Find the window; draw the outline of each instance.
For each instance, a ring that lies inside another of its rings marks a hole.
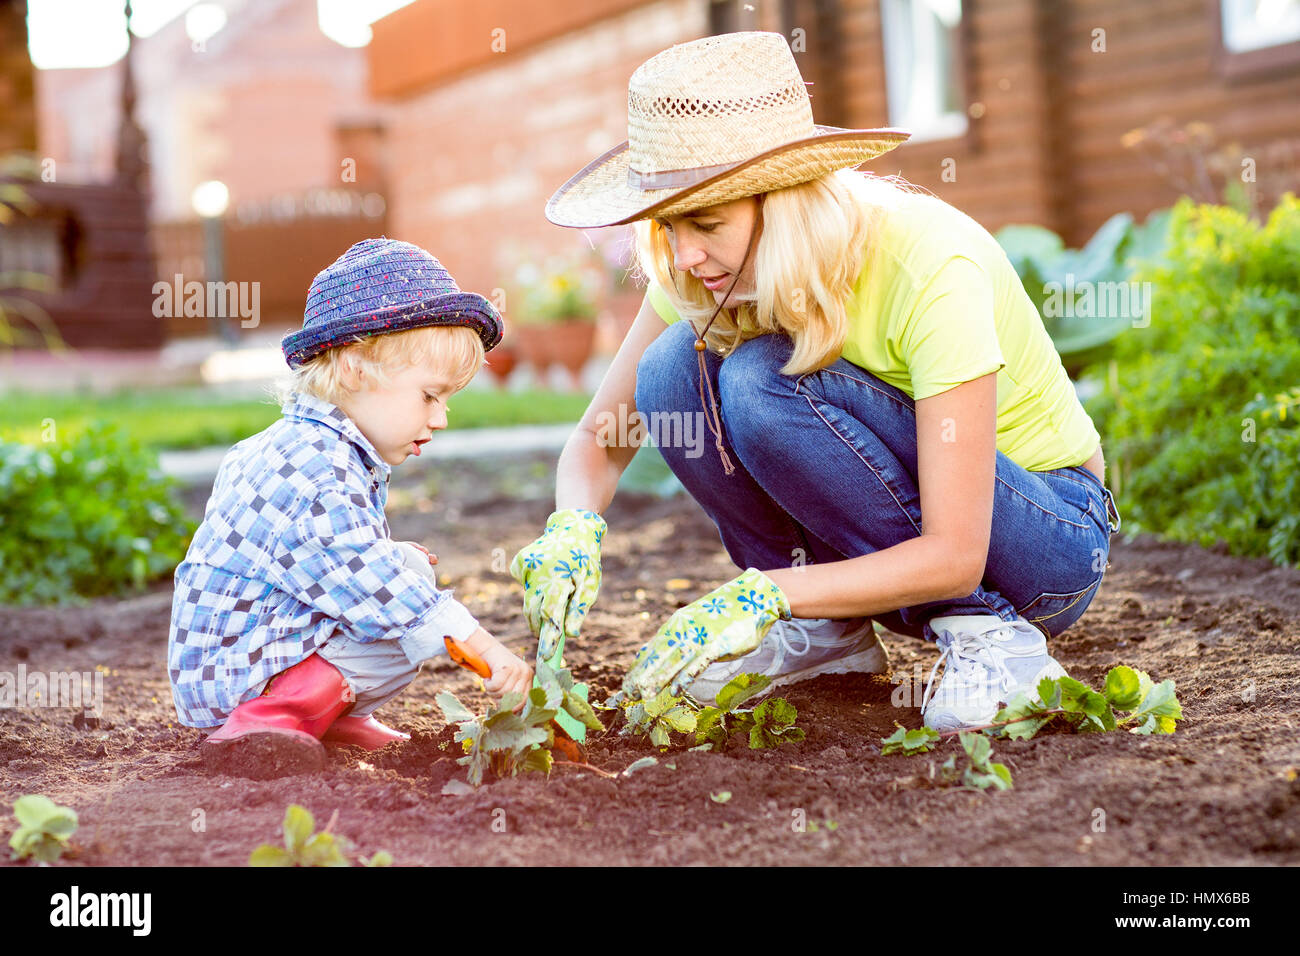
[[[912,141],[945,139],[963,135],[967,129],[961,61],[960,34],[962,22],[962,0],[882,0],[881,9],[889,124],[913,132]]]
[[[1300,40],[1300,0],[1221,0],[1222,47],[1229,53],[1240,53]]]
[[[1218,16],[1211,17],[1215,40],[1214,57],[1219,73],[1230,81],[1246,82],[1272,74],[1292,72],[1300,62],[1300,0],[1218,0]]]

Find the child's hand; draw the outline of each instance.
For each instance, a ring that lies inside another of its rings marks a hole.
[[[422,545],[414,541],[404,542],[416,548],[425,554],[429,561],[430,565],[437,565],[438,561],[437,556],[428,551],[429,550]]]
[[[489,695],[498,699],[510,692],[516,692],[526,696],[532,686],[533,672],[526,662],[508,649],[483,628],[479,629],[464,642],[472,650],[482,658],[491,670],[491,677],[484,679],[484,688]]]

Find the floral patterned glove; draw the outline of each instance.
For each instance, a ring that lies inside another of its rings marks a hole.
[[[564,638],[576,638],[587,613],[596,598],[601,581],[600,544],[607,529],[605,520],[593,510],[566,509],[551,514],[542,535],[515,555],[509,571],[525,588],[525,612],[531,629],[539,638],[538,658],[549,662],[561,653]]]
[[[787,599],[779,587],[760,571],[750,568],[738,577],[674,613],[660,629],[654,638],[641,649],[615,701],[651,700],[668,685],[675,696],[712,662],[737,658],[757,648],[774,622],[791,615]]]

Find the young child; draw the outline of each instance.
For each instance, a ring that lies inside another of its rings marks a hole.
[[[220,467],[203,522],[176,573],[169,644],[169,671],[179,720],[190,727],[217,727],[201,747],[208,760],[269,760],[284,769],[323,765],[322,739],[373,749],[409,736],[392,730],[370,715],[414,679],[423,661],[446,652],[445,636],[464,643],[491,667],[488,693],[528,692],[532,670],[481,627],[465,607],[436,586],[429,554],[420,546],[392,540],[384,511],[391,467],[402,463],[446,424],[446,401],[472,378],[503,334],[499,315],[486,298],[462,291],[436,259],[421,248],[393,239],[360,241],[316,277],[309,291],[303,329],[285,336],[281,345],[293,374],[280,422],[234,446]]]

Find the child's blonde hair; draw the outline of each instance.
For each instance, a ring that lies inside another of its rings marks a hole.
[[[276,386],[276,398],[283,404],[293,393],[302,392],[339,406],[354,390],[347,387],[347,357],[360,373],[363,383],[369,380],[371,387],[385,387],[390,383],[389,375],[418,364],[434,364],[449,376],[455,392],[464,388],[484,364],[485,352],[480,336],[472,329],[461,326],[424,326],[397,332],[355,337],[348,342],[326,350],[292,371],[289,378]]]
[[[746,339],[774,332],[789,334],[795,346],[782,372],[787,375],[805,374],[828,366],[838,359],[848,332],[848,305],[854,286],[867,263],[868,241],[881,212],[905,192],[924,191],[897,177],[879,177],[855,170],[841,170],[812,181],[763,194],[757,225],[761,230],[753,256],[757,290],[738,306],[721,310],[705,338],[710,348],[728,353]],[[716,307],[716,299],[698,278],[677,270],[667,231],[654,219],[634,223],[636,261],[642,274],[662,287],[683,319],[702,329]]]

